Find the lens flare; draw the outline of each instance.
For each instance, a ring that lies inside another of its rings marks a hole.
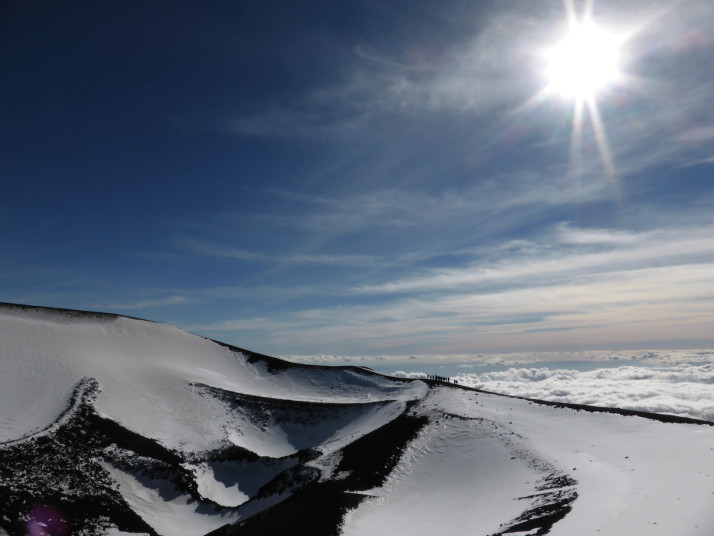
[[[28,520],[26,524],[26,532],[25,536],[64,536],[69,534],[70,525],[61,512],[56,509],[43,504],[36,504],[30,511]]]

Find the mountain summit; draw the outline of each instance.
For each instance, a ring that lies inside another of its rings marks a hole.
[[[0,304],[0,533],[25,535],[112,535],[139,534],[173,536],[282,534],[295,531],[315,535],[450,535],[491,536],[520,535],[711,535],[714,531],[711,503],[714,490],[714,430],[707,422],[583,406],[566,406],[493,394],[435,380],[410,380],[388,377],[363,368],[300,365],[205,339],[166,325],[118,315]]]

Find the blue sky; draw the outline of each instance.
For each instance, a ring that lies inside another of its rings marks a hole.
[[[565,4],[560,1],[221,2],[145,1],[54,3],[10,0],[0,7],[1,116],[0,301],[114,312],[168,323],[210,337],[269,354],[454,354],[595,349],[714,347],[714,39],[714,3],[626,0],[595,2],[593,17],[600,27],[621,37],[621,78],[595,95],[596,121],[586,108],[577,130],[574,100],[546,91],[545,53],[567,30]]]

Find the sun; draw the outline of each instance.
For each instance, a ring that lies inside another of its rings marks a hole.
[[[552,97],[558,98],[566,106],[547,106],[555,114],[564,109],[571,124],[570,136],[568,176],[575,180],[580,180],[593,173],[590,157],[593,153],[593,140],[605,175],[612,183],[619,199],[621,195],[619,175],[606,130],[605,119],[600,112],[601,105],[607,105],[611,97],[614,102],[622,102],[622,96],[629,94],[637,79],[627,72],[625,64],[634,58],[628,42],[645,26],[645,22],[630,26],[611,20],[613,31],[607,31],[608,25],[599,25],[594,17],[594,0],[583,0],[583,11],[577,14],[575,0],[562,0],[566,13],[567,32],[560,39],[548,45],[544,43],[536,49],[536,55],[542,62],[541,74],[546,74],[546,80],[541,89],[516,109],[515,114],[550,102]],[[593,136],[588,136],[585,131],[589,126]],[[558,125],[563,124],[563,118],[558,118]]]
[[[573,23],[567,36],[546,52],[548,89],[564,97],[582,101],[594,99],[598,93],[618,81],[620,77],[618,51],[620,44],[617,38],[600,29],[589,19],[581,23]]]

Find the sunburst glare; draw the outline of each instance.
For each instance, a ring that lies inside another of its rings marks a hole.
[[[570,173],[576,176],[582,174],[583,134],[584,123],[588,119],[593,132],[596,145],[604,171],[615,187],[619,197],[620,191],[616,168],[597,102],[607,97],[608,91],[623,83],[625,77],[622,70],[620,52],[625,39],[608,31],[597,24],[592,15],[592,2],[587,2],[582,16],[578,18],[572,1],[566,0],[565,4],[568,18],[568,33],[557,42],[543,52],[546,68],[547,84],[543,93],[572,101],[573,111],[570,151]]]

